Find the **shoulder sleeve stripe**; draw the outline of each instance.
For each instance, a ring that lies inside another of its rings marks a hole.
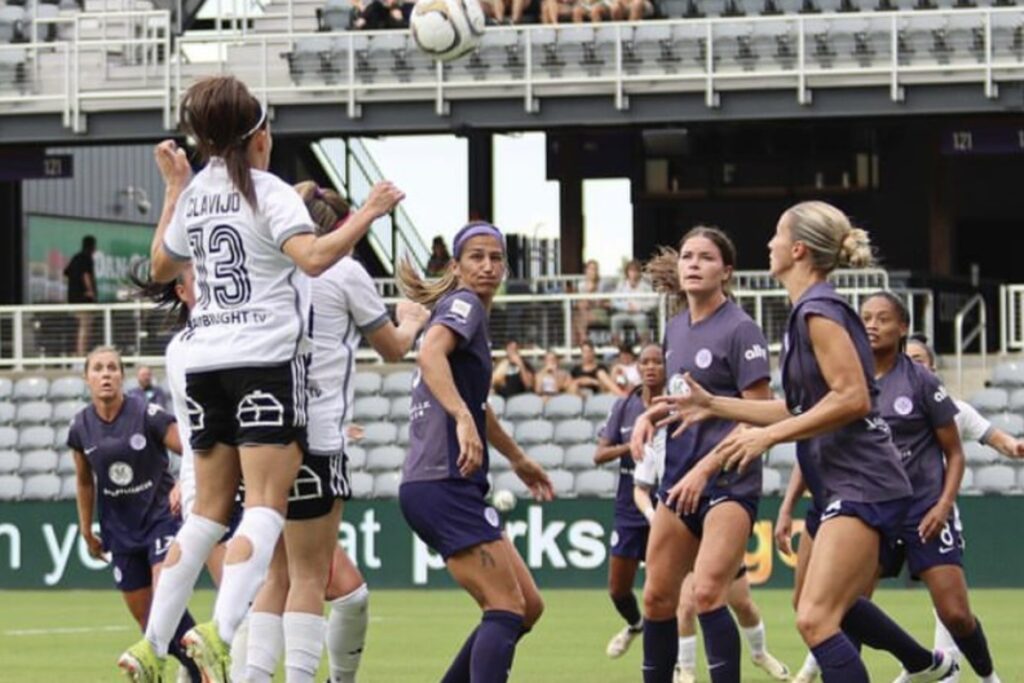
[[[378,329],[390,321],[390,315],[386,312],[365,325],[357,325],[357,329],[364,335],[372,332]]]
[[[182,262],[191,260],[191,255],[186,255],[180,254],[171,248],[165,240],[162,244],[163,249],[168,255],[173,260]]]
[[[283,246],[287,240],[296,235],[301,234],[313,233],[314,231],[312,227],[308,225],[297,225],[281,233],[278,237],[276,241],[278,247],[283,249]]]

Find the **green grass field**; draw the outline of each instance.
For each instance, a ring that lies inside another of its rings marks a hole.
[[[134,626],[115,591],[0,591],[0,680],[21,683],[63,681],[83,683],[118,680],[114,660],[123,648],[137,638]],[[446,665],[479,616],[475,606],[459,591],[376,591],[371,598],[372,624],[360,678],[363,683],[422,682],[438,681]],[[545,591],[547,610],[541,623],[519,648],[512,680],[521,683],[635,682],[640,680],[641,649],[639,640],[623,659],[611,661],[603,654],[606,641],[621,625],[604,593],[590,590]],[[972,592],[973,607],[983,620],[1003,682],[1024,682],[1024,640],[1019,613],[1024,602],[1024,590],[979,590]],[[770,650],[793,668],[802,660],[804,651],[793,625],[788,591],[754,591],[767,623]],[[926,644],[931,643],[933,617],[924,591],[882,591],[878,596],[879,603]],[[899,666],[886,656],[871,652],[866,655],[873,680],[887,682],[896,676]],[[212,592],[198,592],[192,603],[194,614],[202,620],[210,615]],[[769,680],[748,667],[742,680],[753,682]],[[970,672],[962,680],[977,680]]]

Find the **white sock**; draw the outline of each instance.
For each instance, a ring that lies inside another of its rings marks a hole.
[[[981,678],[981,683],[1002,683],[994,671],[993,673],[988,676]]]
[[[199,575],[210,552],[226,531],[226,527],[210,519],[191,514],[177,533],[175,543],[180,551],[178,561],[172,566],[165,566],[162,571],[152,600],[145,637],[152,645],[158,656],[166,658],[169,644],[184,613]]]
[[[330,666],[330,679],[332,683],[355,683],[355,679],[365,644],[368,621],[368,606],[369,592],[365,583],[354,591],[331,602],[331,609],[327,625],[326,644]]]
[[[935,618],[934,641],[934,649],[946,651],[960,659],[960,653],[958,646],[952,636],[941,621],[937,613],[933,612]]]
[[[322,615],[299,612],[285,612],[283,619],[286,651],[285,656],[286,678],[287,683],[315,683],[315,676],[319,666],[324,644],[326,628],[326,621]]]
[[[742,626],[742,631],[751,651],[752,656],[756,657],[760,657],[764,655],[766,650],[766,635],[764,623],[761,621],[756,626],[748,628]]]
[[[246,650],[244,677],[232,679],[252,683],[265,683],[270,681],[276,671],[284,649],[284,635],[282,617],[274,613],[260,612],[251,612],[248,618],[248,640]]]
[[[809,652],[801,669],[801,673],[812,674],[820,674],[821,672],[820,668],[813,654]]]
[[[245,615],[263,582],[272,557],[274,548],[281,534],[284,524],[284,516],[269,507],[246,508],[232,542],[236,542],[241,537],[248,539],[252,550],[249,558],[241,562],[231,563],[225,561],[221,585],[216,598],[213,617],[221,638],[228,644],[232,641],[236,628]]]
[[[232,681],[245,681],[248,656],[247,650],[248,646],[249,615],[238,626],[231,644],[231,666],[230,675]]]
[[[697,648],[697,640],[696,636],[691,636],[687,637],[680,637],[678,640],[678,655],[677,662],[680,667],[689,672],[693,672],[696,670]]]

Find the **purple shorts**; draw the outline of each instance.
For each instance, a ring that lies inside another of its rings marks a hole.
[[[812,503],[808,508],[805,514],[805,528],[813,541],[820,525],[821,511]]]
[[[702,496],[699,502],[697,512],[690,514],[679,514],[680,518],[692,534],[698,538],[702,538],[705,518],[711,509],[726,502],[735,502],[742,506],[749,516],[752,527],[756,519],[759,502],[759,497],[736,496],[727,490],[714,490],[712,495]],[[666,491],[662,489],[659,493],[659,504],[665,504]]]
[[[402,483],[399,489],[399,501],[401,510],[408,524],[421,540],[447,560],[453,555],[463,550],[485,543],[500,540],[502,536],[502,524],[498,512],[486,502],[484,497],[485,489],[478,483],[467,480],[447,479],[443,480]]]
[[[868,503],[834,500],[818,515],[818,521],[813,530],[808,527],[812,538],[815,537],[820,526],[831,519],[844,516],[857,518],[880,533],[879,550],[879,562],[884,576],[888,575],[887,568],[895,562],[894,557],[905,519],[912,499],[908,497],[879,503]]]
[[[151,533],[146,547],[130,551],[111,552],[111,563],[113,567],[113,576],[118,590],[128,592],[150,587],[152,583],[152,567],[163,562],[179,527],[177,520],[172,520],[157,525]]]
[[[648,525],[640,526],[622,526],[616,525],[612,533],[610,541],[611,555],[617,557],[642,561],[645,557],[650,528]]]
[[[882,566],[882,577],[897,577],[906,563],[912,579],[919,580],[922,573],[933,567],[947,565],[962,566],[964,543],[958,509],[954,508],[952,514],[938,535],[929,541],[921,542],[917,529],[924,515],[911,515],[905,518],[895,543],[888,551]]]

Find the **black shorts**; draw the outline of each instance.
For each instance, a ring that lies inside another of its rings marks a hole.
[[[216,443],[231,445],[286,445],[297,441],[301,446],[305,441],[306,409],[306,361],[301,358],[283,364],[265,367],[251,367],[186,373],[186,389],[191,432],[190,443],[194,451],[210,450]]]
[[[347,457],[343,453],[329,456],[312,454],[305,448],[302,463],[289,496],[286,518],[292,520],[316,519],[330,512],[336,500],[348,500],[351,496],[347,466]]]

